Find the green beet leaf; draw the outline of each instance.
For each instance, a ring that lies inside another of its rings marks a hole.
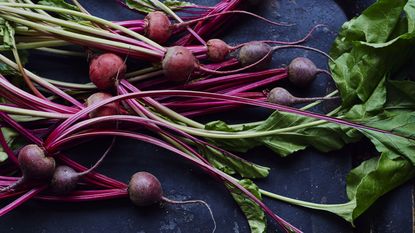
[[[252,201],[239,191],[236,190],[228,185],[228,189],[229,189],[234,199],[238,204],[245,215],[247,219],[252,233],[265,233],[267,226],[266,215],[264,211],[257,204]],[[262,200],[261,194],[257,185],[248,179],[244,179],[238,182],[258,198]]]
[[[415,174],[414,166],[406,159],[399,155],[389,152],[385,152],[381,154],[380,158],[374,158],[363,163],[361,165],[350,172],[347,178],[347,193],[350,200],[355,203],[355,207],[348,220],[352,222],[372,205],[378,198],[412,178]]]
[[[330,66],[334,79],[342,97],[344,107],[350,107],[357,103],[364,103],[371,95],[379,82],[387,74],[395,71],[400,68],[414,51],[414,29],[413,25],[414,13],[414,0],[403,1],[380,0],[362,13],[362,15],[344,24],[333,46],[330,54],[336,61],[330,62]],[[396,28],[401,29],[405,25],[407,29],[404,33]],[[396,31],[400,31],[402,34],[396,35]],[[404,17],[403,13],[407,13]]]
[[[267,136],[257,137],[243,139],[215,140],[214,143],[230,150],[244,152],[257,146],[264,145],[272,150],[281,156],[286,156],[311,146],[321,151],[325,152],[335,150],[342,148],[345,144],[357,141],[361,138],[361,134],[354,130],[337,124],[320,122],[320,124],[316,124],[316,120],[312,118],[276,111],[265,121],[256,127],[248,130],[238,130],[229,126],[225,123],[220,121],[212,122],[206,125],[205,128],[211,130],[216,130],[228,132],[243,132],[247,134],[252,133],[257,133],[266,132],[272,135]],[[290,129],[290,127],[296,127],[296,129]],[[278,130],[284,130],[280,133]]]

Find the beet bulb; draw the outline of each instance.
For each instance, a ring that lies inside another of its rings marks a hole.
[[[130,199],[135,205],[140,206],[148,206],[162,201],[163,193],[161,184],[157,178],[153,175],[147,172],[137,172],[132,176],[128,186],[128,191]]]
[[[261,42],[250,42],[241,47],[239,51],[238,59],[239,61],[242,66],[248,66],[258,62],[259,63],[254,66],[254,69],[263,69],[269,65],[272,59],[272,52],[273,48],[269,45],[265,43]],[[259,61],[262,59],[263,59],[260,63]]]
[[[305,87],[306,86],[315,79],[316,76],[320,71],[316,66],[310,59],[303,57],[298,57],[291,61],[291,62],[288,67],[288,78],[290,82],[297,86],[301,87]]]
[[[80,175],[75,170],[70,167],[66,166],[58,166],[55,171],[52,178],[50,186],[51,186],[52,193],[53,192],[57,194],[65,194],[75,189],[80,178]]]
[[[276,87],[270,91],[267,97],[268,102],[281,105],[290,106],[297,104],[306,103],[322,100],[330,100],[340,98],[338,97],[320,97],[302,98],[293,96],[292,94],[285,89],[280,87]]]
[[[224,61],[227,56],[228,56],[230,52],[230,48],[223,40],[217,39],[212,39],[208,41],[207,42],[207,55],[209,60],[213,62],[219,62]]]
[[[167,51],[163,59],[162,64],[163,71],[166,78],[172,81],[177,82],[181,82],[186,81],[190,79],[194,70],[196,69],[198,64],[197,60],[193,54],[186,48],[182,46],[175,46],[167,49]]]
[[[158,43],[163,44],[168,41],[171,36],[172,32],[171,26],[171,22],[167,15],[164,13],[160,11],[153,11],[155,12],[151,12],[145,17],[144,22],[145,23],[144,28],[145,35],[150,39]]]
[[[89,117],[92,118],[106,116],[116,115],[119,113],[120,107],[118,103],[119,102],[112,102],[110,103],[105,105],[98,108],[94,110],[89,113]],[[88,107],[101,102],[105,100],[113,97],[111,94],[103,92],[100,92],[93,94],[87,99],[86,104]]]
[[[124,62],[118,55],[111,53],[107,53],[100,55],[92,60],[89,67],[89,76],[91,81],[96,85],[98,89],[102,90],[106,90],[114,88],[117,79],[123,79],[126,71],[126,66]]]
[[[38,146],[34,144],[30,144],[22,148],[19,153],[18,157],[18,161],[20,168],[22,172],[22,177],[17,181],[13,184],[0,190],[0,192],[8,191],[17,188],[21,185],[29,182],[30,181],[45,180],[49,180],[52,176],[55,170],[55,160],[51,157],[46,157],[44,151]]]

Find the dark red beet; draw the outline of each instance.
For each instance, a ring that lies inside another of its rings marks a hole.
[[[191,76],[193,72],[198,65],[197,60],[193,54],[189,50],[182,46],[175,46],[167,49],[165,56],[162,62],[162,67],[166,78],[172,81],[179,82],[187,81]]]
[[[116,79],[123,79],[126,71],[126,66],[123,60],[118,56],[112,53],[105,53],[93,59],[90,64],[89,75],[91,81],[96,85],[98,89],[103,90],[107,90],[113,88],[115,84]]]
[[[160,11],[155,11],[148,13],[148,14],[144,19],[144,33],[145,33],[147,37],[156,42],[162,44],[166,43],[170,38],[172,32],[171,27],[171,23],[169,17],[167,17],[167,15]]]
[[[270,63],[272,59],[272,52],[273,48],[267,44],[266,43],[258,42],[252,42],[246,44],[242,46],[239,52],[238,59],[241,65],[243,66],[247,66],[255,63],[259,61],[265,57],[265,59],[263,60],[254,67],[256,69],[263,69],[267,67]]]
[[[230,52],[230,48],[229,47],[223,40],[217,39],[210,39],[212,40],[207,41],[207,46],[208,50],[207,53],[209,60],[213,61],[214,62],[219,62],[224,61],[227,56],[228,56]]]
[[[116,115],[120,112],[119,111],[120,106],[119,106],[118,102],[112,102],[97,109],[89,113],[89,117],[92,118],[106,116]],[[109,98],[114,97],[110,94],[102,92],[99,92],[92,95],[87,99],[86,103],[87,107],[98,103]]]
[[[24,184],[29,184],[28,180],[29,181],[44,180],[49,180],[52,176],[54,172],[55,168],[55,160],[50,157],[46,157],[43,150],[38,146],[34,144],[30,144],[22,148],[19,153],[18,158],[18,162],[23,175],[19,180],[12,184],[4,188],[0,188],[0,192],[4,192],[16,189],[17,188]]]
[[[18,161],[23,174],[23,178],[28,180],[29,179],[49,179],[53,175],[55,168],[55,160],[50,157],[46,157],[43,150],[37,145],[32,144],[24,147],[20,150],[18,157]]]
[[[302,87],[306,86],[312,81],[313,81],[316,76],[319,72],[320,71],[310,59],[303,57],[298,57],[291,61],[291,62],[288,67],[289,80],[295,85]]]
[[[52,178],[50,185],[51,189],[54,193],[62,195],[72,191],[75,189],[80,178],[89,173],[95,169],[100,165],[111,150],[115,142],[115,136],[110,145],[105,152],[101,157],[95,164],[95,165],[88,169],[82,172],[77,172],[70,167],[66,166],[58,166],[55,171]]]
[[[131,201],[138,206],[148,206],[162,201],[163,197],[163,192],[161,184],[157,178],[153,175],[147,172],[138,172],[134,174],[129,182],[128,189],[129,196]]]
[[[68,193],[74,190],[75,189],[80,178],[80,175],[75,170],[70,167],[66,166],[58,166],[55,171],[52,178],[50,185],[52,192],[53,192],[60,195]]]
[[[296,102],[297,98],[290,93],[285,89],[284,88],[276,87],[271,90],[267,98],[268,102],[282,105],[289,106],[294,105]]]
[[[315,101],[330,100],[336,99],[340,98],[338,96],[330,97],[310,97],[302,98],[294,96],[289,92],[285,89],[280,87],[275,87],[277,88],[272,89],[268,95],[267,100],[271,103],[283,105],[287,106],[291,106],[296,104],[307,103]]]
[[[161,184],[157,178],[153,175],[147,172],[136,172],[132,177],[129,182],[128,187],[128,192],[130,200],[137,206],[149,206],[161,202],[165,202],[171,204],[202,204],[206,206],[214,223],[214,227],[213,232],[215,232],[216,227],[216,223],[211,209],[207,203],[201,200],[196,200],[178,201],[169,199],[163,196],[163,192]]]

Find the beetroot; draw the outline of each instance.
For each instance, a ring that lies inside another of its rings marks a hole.
[[[303,57],[298,57],[291,61],[291,62],[288,67],[288,77],[291,83],[300,87],[302,87],[306,86],[312,81],[313,81],[316,76],[320,71],[310,59]]]
[[[89,113],[89,117],[92,118],[98,117],[115,115],[119,113],[119,109],[120,107],[118,102],[112,102],[99,108]],[[110,98],[113,97],[112,95],[104,92],[99,92],[92,95],[87,99],[86,103],[87,107],[98,103],[102,101]]]
[[[160,11],[156,11],[148,13],[144,20],[145,24],[144,28],[145,32],[145,35],[150,39],[158,43],[162,44],[168,41],[172,33],[171,25],[171,21],[170,20],[166,14]]]
[[[90,168],[82,172],[77,172],[70,167],[62,165],[63,166],[58,166],[54,172],[50,185],[52,192],[59,195],[67,194],[68,193],[75,189],[80,178],[96,169],[104,160],[111,150],[115,142],[115,136],[110,145],[104,153],[96,163]]]
[[[280,87],[275,87],[277,88],[272,89],[268,95],[267,98],[268,102],[287,106],[291,106],[297,104],[306,103],[321,100],[330,100],[340,98],[338,97],[322,97],[302,98],[296,97],[294,96],[289,92],[285,89]]]
[[[239,51],[238,59],[240,63],[243,67],[251,65],[261,60],[262,59],[263,60],[253,67],[256,69],[263,69],[269,65],[272,59],[272,54],[273,48],[269,45],[265,43],[261,42],[250,42],[241,47]]]
[[[213,233],[216,228],[216,222],[213,215],[212,211],[210,207],[207,203],[202,200],[188,200],[182,201],[172,200],[163,196],[163,192],[161,184],[155,176],[150,173],[146,172],[136,172],[131,178],[128,185],[128,192],[130,200],[137,206],[149,206],[157,203],[164,202],[171,204],[201,204],[205,206],[208,210],[214,224]]]
[[[18,158],[19,164],[25,179],[46,179],[51,178],[55,169],[55,160],[50,157],[46,157],[43,150],[39,146],[32,144],[24,147],[20,150]]]
[[[210,61],[215,62],[219,62],[224,61],[227,56],[228,56],[230,52],[230,48],[223,40],[217,39],[212,39],[208,41],[207,42],[207,50],[208,48],[207,54]]]
[[[132,177],[129,183],[128,187],[128,191],[130,199],[135,205],[140,206],[148,206],[162,201],[163,196],[163,192],[161,184],[157,178],[153,175],[147,172],[136,172]]]
[[[60,194],[60,195],[65,194],[75,189],[80,178],[80,175],[75,170],[70,167],[66,166],[58,166],[55,171],[52,178],[50,186],[53,193]]]
[[[162,62],[162,67],[166,78],[172,81],[179,82],[187,81],[191,76],[193,72],[198,65],[197,59],[195,57],[189,50],[182,46],[175,46],[167,49],[165,56]]]
[[[278,87],[271,90],[267,97],[268,102],[282,105],[289,106],[293,105],[297,102],[296,101],[297,98],[293,96],[293,95],[283,88]]]
[[[90,64],[89,71],[89,76],[91,81],[96,85],[98,89],[102,90],[106,90],[114,88],[115,83],[117,79],[123,79],[126,71],[126,66],[123,60],[118,56],[112,53],[105,53],[93,59]]]
[[[21,169],[23,175],[18,181],[11,185],[0,190],[0,192],[8,191],[16,188],[26,182],[36,180],[43,180],[41,179],[49,180],[52,176],[54,172],[55,168],[55,160],[50,157],[46,157],[44,151],[38,146],[34,144],[30,144],[22,148],[19,153],[18,158],[18,162]]]

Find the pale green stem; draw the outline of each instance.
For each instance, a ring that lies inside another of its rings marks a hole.
[[[326,211],[333,213],[337,215],[346,219],[347,220],[345,217],[351,212],[352,212],[355,207],[356,206],[354,201],[350,201],[345,203],[335,204],[322,204],[304,201],[292,198],[287,197],[270,192],[259,188],[259,192],[264,196],[266,196],[273,199],[285,202],[290,204],[299,206],[311,209]],[[241,181],[231,176],[228,176],[232,179],[237,182]]]
[[[75,33],[63,30],[53,27],[42,25],[26,20],[12,16],[3,15],[2,17],[10,21],[16,22],[33,28],[41,31],[45,31],[63,36],[71,38],[76,38],[76,39],[91,43],[98,43],[106,45],[135,51],[150,55],[160,56],[160,54],[152,50],[140,47],[119,42],[117,42],[105,39],[97,38],[90,36]]]
[[[251,127],[257,126],[262,124],[266,121],[259,121],[255,122],[245,123],[239,124],[235,124],[229,126],[232,128],[243,128],[244,126]],[[318,105],[319,104],[323,102],[324,101],[319,100],[305,106],[299,109],[303,110],[307,110]],[[326,95],[325,97],[332,97],[338,94],[339,93],[338,90],[336,90]]]
[[[1,3],[0,1],[0,5],[15,7],[29,8],[38,9],[60,13],[68,14],[86,19],[92,22],[102,24],[114,29],[119,30],[132,37],[140,40],[162,51],[167,51],[164,47],[149,39],[140,34],[121,26],[101,18],[86,14],[81,12],[55,7],[39,5],[21,4],[5,3]]]
[[[46,41],[38,42],[22,43],[18,43],[16,46],[16,48],[20,50],[27,49],[33,49],[47,47],[58,47],[63,46],[71,44],[67,42],[62,40],[56,40],[54,41]],[[10,48],[2,46],[0,46],[0,50],[10,50]]]
[[[90,15],[90,13],[76,0],[71,0],[79,9],[80,11],[86,14]]]
[[[192,153],[180,144],[172,139],[166,135],[162,133],[160,133],[158,134],[166,140],[173,146],[185,153],[195,158],[200,160],[197,156]]]
[[[243,139],[260,137],[289,133],[292,131],[297,130],[304,128],[317,126],[322,124],[327,123],[327,121],[319,120],[290,127],[283,128],[272,130],[258,132],[252,131],[235,132],[235,133],[230,132],[218,131],[207,130],[200,128],[194,128],[174,123],[171,122],[155,114],[152,114],[152,118],[156,120],[160,121],[172,127],[176,128],[192,135],[197,136],[208,138],[221,139]],[[181,121],[184,117],[177,113],[167,108],[167,110],[163,111],[163,114]],[[335,114],[340,108],[339,108],[334,111],[330,114]],[[175,114],[180,115],[176,118]],[[156,108],[158,107],[152,106]],[[198,122],[195,123],[199,124]]]
[[[68,56],[85,57],[85,53],[72,51],[58,49],[50,48],[39,48],[35,49],[37,50],[50,53],[61,55]]]
[[[264,190],[261,189],[259,190],[261,194],[270,198],[278,200],[292,204],[308,208],[320,210],[326,210],[329,208],[336,208],[348,206],[352,204],[352,202],[343,203],[339,204],[321,204],[310,202],[300,200],[296,199],[290,198],[280,195]]]
[[[44,78],[42,78],[46,81],[54,85],[65,88],[71,89],[88,90],[92,90],[96,89],[96,87],[95,85],[91,83],[83,84],[79,84],[67,82],[60,81]]]
[[[21,115],[10,115],[10,117],[14,120],[18,122],[31,122],[46,119],[42,117],[37,117]]]
[[[319,100],[317,101],[316,101],[305,106],[300,109],[305,110],[306,110],[316,106],[323,102],[323,100]],[[332,97],[338,94],[340,92],[337,90],[334,91],[326,95],[325,97]]]
[[[127,73],[125,75],[126,78],[135,78],[133,77],[137,76],[149,73],[155,71],[159,71],[160,69],[161,68],[156,66],[152,66],[150,67],[144,68],[139,70]]]
[[[164,4],[161,2],[157,0],[150,0],[155,6],[161,9],[171,16],[180,23],[183,23],[184,22],[177,14]]]
[[[156,71],[149,73],[136,76],[129,79],[127,80],[130,82],[135,82],[144,80],[154,77],[161,75],[163,75],[164,72],[161,70],[157,71]]]
[[[45,112],[41,111],[31,110],[20,108],[15,107],[7,106],[0,105],[0,111],[5,112],[11,114],[19,115],[23,115],[37,117],[45,118],[58,119],[66,119],[72,116],[71,114],[53,113],[49,112]]]
[[[201,129],[197,129],[181,125],[168,121],[163,118],[156,116],[154,116],[155,119],[190,134],[196,136],[215,139],[244,139],[260,137],[286,133],[289,133],[289,131],[301,129],[303,128],[315,126],[326,123],[326,121],[321,120],[300,125],[296,126],[267,131],[259,132],[249,132],[251,133],[243,132],[238,132],[234,133],[230,132],[218,131],[207,130]]]
[[[50,16],[48,13],[42,10],[38,9],[36,9],[37,12],[41,14],[46,16]],[[34,5],[34,3],[30,0],[24,0],[25,3],[28,4]]]
[[[90,27],[82,25],[69,21],[67,21],[51,17],[46,17],[43,15],[35,13],[8,7],[0,6],[0,10],[17,14],[25,16],[31,18],[41,20],[47,22],[53,23],[58,25],[73,29],[90,34],[96,34],[94,35],[105,37],[109,39],[115,39],[113,40],[122,39],[119,35],[100,29],[97,29],[93,27]],[[154,52],[151,50],[147,49],[146,53],[152,54]]]

